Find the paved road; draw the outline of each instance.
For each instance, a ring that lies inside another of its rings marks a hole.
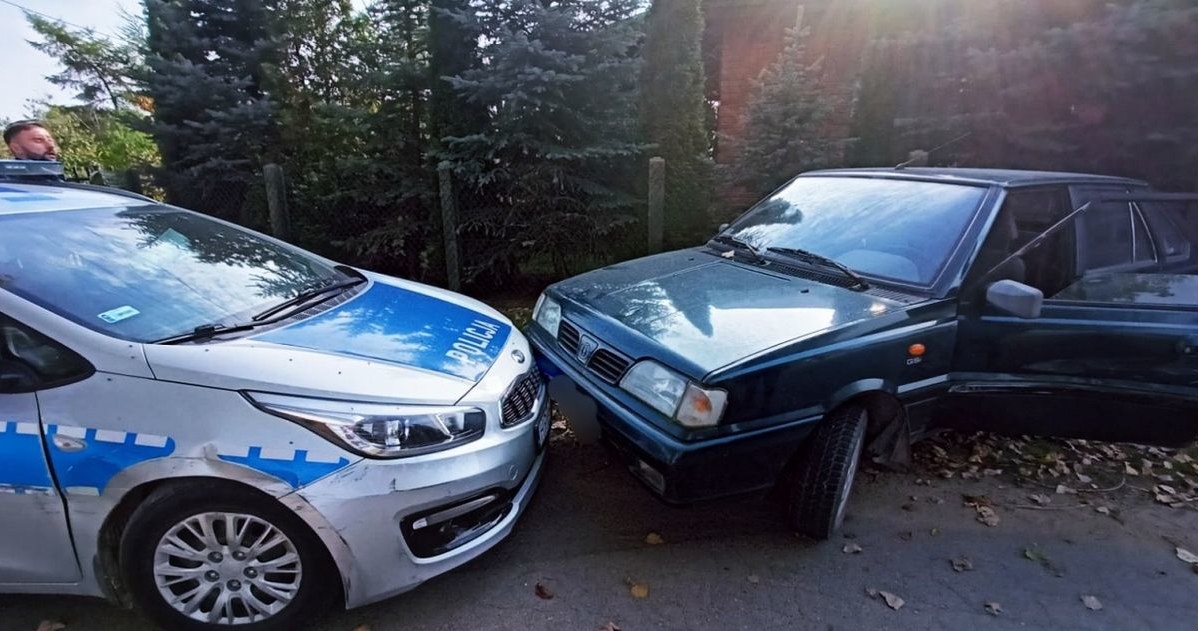
[[[933,481],[931,486],[917,484],[917,474],[866,474],[854,494],[844,538],[823,544],[801,541],[783,529],[766,503],[754,500],[690,509],[669,508],[654,500],[599,448],[558,444],[553,445],[551,467],[532,507],[513,536],[479,560],[406,595],[360,610],[329,615],[316,628],[343,631],[368,623],[373,630],[510,629],[597,630],[610,621],[626,631],[645,629],[971,629],[1188,629],[1198,629],[1198,575],[1175,557],[1173,541],[1198,552],[1198,512],[1157,506],[1126,492],[1115,498],[1119,519],[1100,515],[1069,496],[1055,496],[1049,510],[1024,509],[1029,492],[996,478],[979,481]],[[42,619],[62,620],[70,630],[143,631],[152,628],[137,615],[91,599],[0,595],[0,630],[33,631]],[[991,528],[976,521],[974,509],[963,506],[962,494],[986,494],[995,502],[1001,523]],[[906,604],[896,612],[866,593],[871,588],[899,595]],[[628,580],[649,585],[649,596],[641,601],[630,596]],[[954,572],[950,560],[963,556],[971,559],[973,571]],[[1080,598],[1093,594],[1103,605],[1101,612],[1087,609]],[[555,595],[546,601],[533,594],[538,581]],[[659,532],[666,543],[652,546],[643,541],[649,532]],[[984,612],[985,602],[999,602],[1003,612],[997,617]],[[841,551],[848,542],[861,546],[859,555]]]

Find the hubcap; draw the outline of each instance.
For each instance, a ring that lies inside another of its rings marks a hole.
[[[268,522],[252,515],[220,512],[196,514],[169,528],[155,549],[154,576],[160,594],[166,603],[181,614],[198,621],[222,625],[239,625],[262,621],[279,613],[296,597],[303,577],[301,562],[295,545],[284,533]]]

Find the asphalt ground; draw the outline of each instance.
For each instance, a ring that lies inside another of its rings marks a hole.
[[[853,493],[844,532],[833,541],[818,543],[800,539],[785,529],[774,506],[758,497],[682,509],[659,503],[599,446],[578,446],[567,438],[551,444],[549,465],[536,498],[511,537],[477,560],[399,597],[360,610],[329,613],[314,629],[353,631],[366,624],[371,631],[465,629],[555,630],[642,629],[943,629],[979,631],[993,629],[1198,629],[1198,573],[1176,557],[1177,546],[1198,552],[1198,510],[1166,507],[1125,489],[1089,499],[1020,486],[1003,476],[944,480],[922,473],[863,472]],[[67,630],[145,631],[154,628],[136,612],[118,609],[100,600],[57,596],[0,595],[0,630],[35,631],[44,620],[64,623]],[[998,519],[995,526],[983,524],[964,496],[985,496]],[[1028,499],[1031,493],[1047,493],[1051,502],[1044,506]],[[884,592],[903,600],[898,610],[888,606]]]

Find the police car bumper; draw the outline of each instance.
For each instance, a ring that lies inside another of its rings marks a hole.
[[[299,496],[322,516],[344,544],[342,568],[347,608],[357,607],[403,593],[482,554],[508,535],[530,502],[541,475],[549,426],[549,402],[542,386],[527,420],[509,428],[501,428],[499,403],[481,405],[488,413],[488,428],[481,439],[447,451],[396,460],[362,460],[296,492]]]

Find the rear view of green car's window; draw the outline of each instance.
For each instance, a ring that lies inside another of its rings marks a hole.
[[[261,309],[296,294],[300,289],[341,276],[339,272],[300,251],[281,246],[250,233],[192,212],[156,206],[26,213],[0,216],[0,287],[79,323],[123,339],[146,342],[192,331],[196,326],[240,320]]]

